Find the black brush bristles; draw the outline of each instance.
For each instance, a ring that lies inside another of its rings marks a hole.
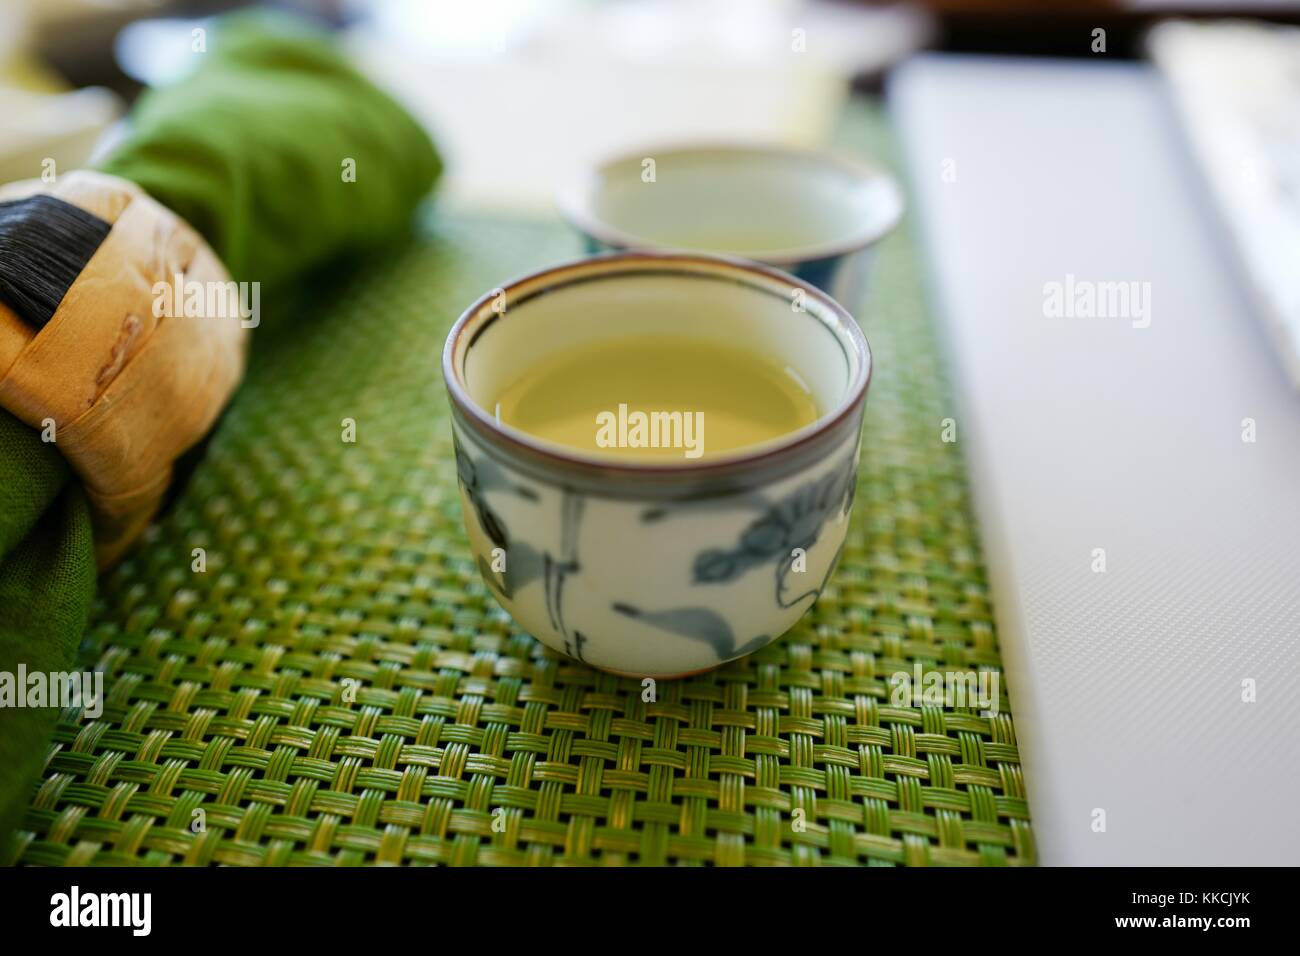
[[[20,200],[0,202],[0,299],[28,324],[39,331],[51,319],[67,291],[111,230],[110,224],[77,206],[45,194],[38,194]]]

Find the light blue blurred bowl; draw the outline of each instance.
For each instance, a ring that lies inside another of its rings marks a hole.
[[[692,145],[645,150],[617,157],[589,169],[559,192],[557,199],[562,214],[585,237],[589,251],[657,250],[703,252],[743,258],[785,271],[821,289],[853,311],[864,302],[876,246],[899,222],[904,207],[901,191],[891,175],[868,164],[835,155],[775,146],[733,145]]]

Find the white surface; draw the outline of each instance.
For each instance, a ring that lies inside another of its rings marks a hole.
[[[811,146],[825,141],[848,88],[843,81],[828,74],[777,66],[671,68],[663,65],[584,62],[504,56],[490,69],[475,64],[420,62],[388,56],[386,43],[355,35],[352,48],[366,71],[390,89],[431,130],[447,162],[447,174],[439,195],[464,206],[552,213],[556,186],[608,156],[645,143],[729,140]]]
[[[1300,68],[1300,29],[1245,21],[1195,22],[1169,21],[1154,28],[1148,41],[1152,56],[1168,85],[1187,137],[1223,220],[1233,239],[1259,310],[1275,340],[1280,359],[1296,388],[1300,390]]]
[[[927,16],[902,4],[882,9],[796,0],[624,0],[618,3],[564,2],[524,5],[515,0],[497,0],[456,11],[413,0],[386,0],[364,6],[376,14],[348,31],[349,48],[362,67],[404,102],[432,131],[448,162],[440,198],[461,205],[551,214],[556,186],[597,162],[647,144],[734,141],[817,147],[827,142],[854,72],[891,63],[922,42],[930,25]]]
[[[958,386],[957,424],[972,475],[1036,835],[1047,864],[1293,864],[1300,853],[1296,795],[1300,790],[1300,561],[1300,406],[1231,268],[1161,88],[1145,66],[926,57],[904,66],[890,94],[913,174],[934,297]],[[1044,284],[1078,279],[1150,282],[1151,322],[1145,329],[1124,318],[1045,318]],[[1240,701],[1245,677],[1257,682],[1257,703]],[[1106,549],[1107,572],[1092,573],[1094,548]],[[1243,443],[1241,421],[1256,420],[1257,442]],[[1094,808],[1106,810],[1106,832],[1092,831]]]

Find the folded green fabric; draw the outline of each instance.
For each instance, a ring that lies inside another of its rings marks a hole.
[[[269,291],[289,286],[311,268],[392,239],[408,229],[416,203],[429,192],[441,171],[441,159],[426,134],[402,108],[349,66],[327,35],[292,17],[257,13],[220,18],[210,31],[196,71],[178,83],[146,93],[132,112],[129,136],[100,165],[101,170],[132,180],[203,233],[237,280],[260,283]],[[96,586],[88,505],[55,447],[0,408],[0,672],[71,670]],[[17,824],[48,740],[56,710],[1,707],[0,718],[0,839]]]
[[[96,576],[89,508],[77,483],[69,480],[70,470],[54,445],[41,442],[39,434],[7,413],[0,410],[0,679],[9,682],[0,692],[15,695],[10,699],[0,698],[0,835],[8,834],[19,821],[27,786],[40,770],[47,741],[57,716],[57,709],[19,706],[25,687],[15,686],[21,666],[29,673],[65,671],[72,667],[93,596]]]
[[[218,21],[198,72],[178,84],[145,94],[132,112],[133,135],[99,166],[102,170],[132,180],[203,233],[236,278],[275,286],[348,249],[380,242],[407,226],[414,204],[429,191],[441,170],[440,160],[426,134],[398,104],[351,69],[325,34],[305,33],[301,21],[277,15],[245,14]]]

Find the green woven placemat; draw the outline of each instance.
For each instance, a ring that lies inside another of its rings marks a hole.
[[[655,702],[643,702],[640,682],[608,676],[557,656],[517,629],[481,584],[463,535],[439,356],[448,325],[469,301],[513,276],[578,254],[579,242],[560,225],[434,215],[422,241],[317,292],[308,314],[259,328],[249,375],[177,505],[103,581],[87,640],[88,658],[107,672],[108,698],[100,720],[63,719],[18,840],[19,862],[34,864],[755,864],[1032,864],[1035,850],[1004,682],[997,712],[895,704],[889,676],[914,668],[1000,669],[1000,660],[958,445],[941,441],[943,419],[952,415],[922,299],[916,254],[905,227],[884,246],[863,323],[875,355],[857,502],[839,573],[793,632],[754,655],[692,680],[660,682]],[[887,147],[880,117],[859,108],[845,124],[843,142],[878,154]],[[344,419],[355,421],[355,443],[343,442]]]

